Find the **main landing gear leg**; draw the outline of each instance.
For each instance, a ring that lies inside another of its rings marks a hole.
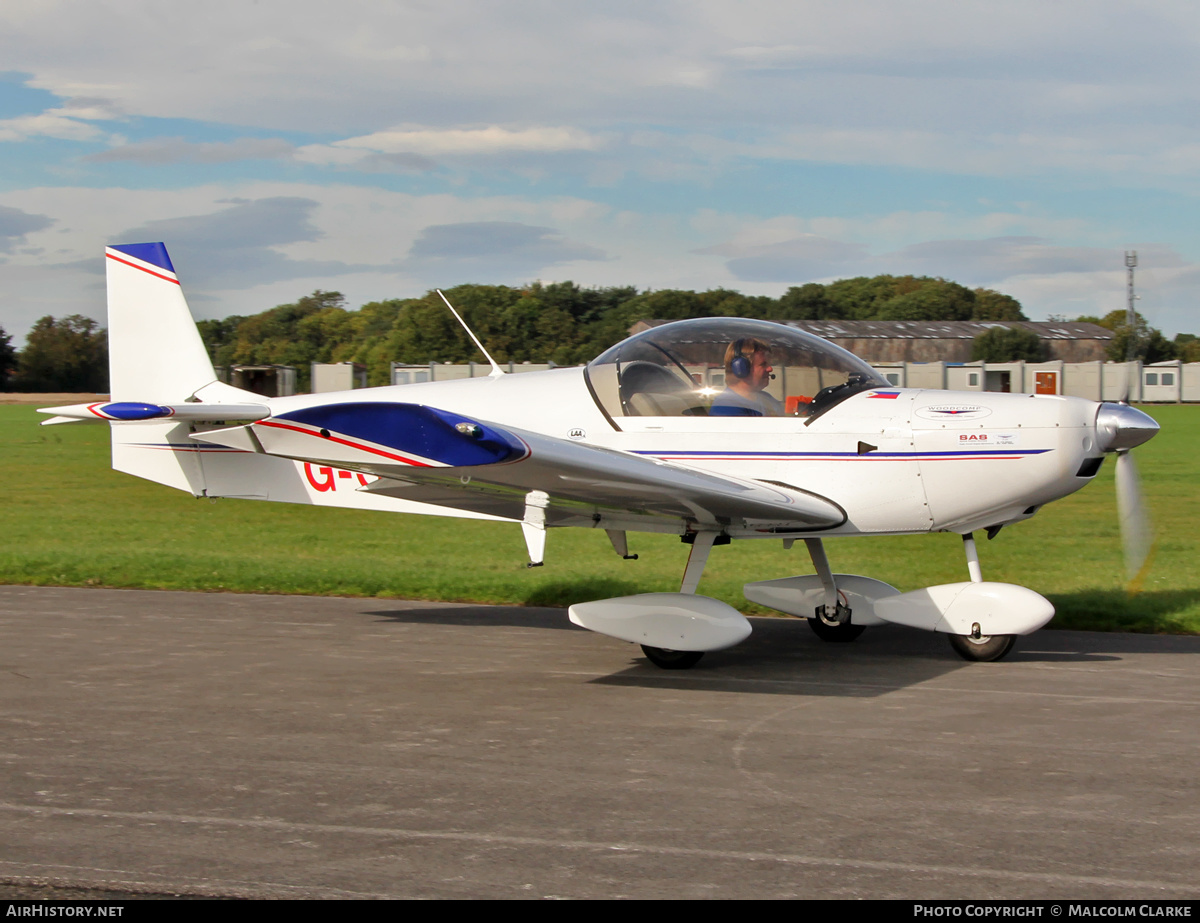
[[[823,605],[817,607],[813,617],[807,619],[809,626],[820,639],[831,642],[849,642],[855,640],[865,630],[865,626],[851,624],[851,610],[840,601],[837,585],[825,552],[822,540],[818,538],[805,538],[805,543],[816,571],[821,580],[825,595]]]
[[[681,593],[694,595],[696,591],[710,552],[720,533],[706,531],[695,533],[680,589]],[[643,651],[648,659],[657,666],[664,669],[688,669],[695,665],[703,656],[703,651],[678,651],[641,645]]]
[[[979,624],[975,622],[971,635],[947,635],[949,642],[954,651],[967,660],[977,662],[987,662],[1000,660],[1010,652],[1015,643],[1016,635],[995,635],[989,636],[982,634]],[[974,584],[983,582],[978,555],[973,533],[967,533],[962,536],[970,579]]]

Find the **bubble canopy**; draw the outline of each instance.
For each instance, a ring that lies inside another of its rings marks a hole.
[[[589,363],[586,370],[590,385],[603,409],[613,418],[637,416],[740,416],[744,417],[793,416],[816,418],[854,393],[889,386],[870,366],[849,352],[821,338],[781,323],[737,318],[701,318],[660,325],[623,340]]]

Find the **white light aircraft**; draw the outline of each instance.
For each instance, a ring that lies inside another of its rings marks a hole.
[[[489,377],[267,399],[217,381],[163,244],[145,243],[107,248],[111,401],[51,409],[47,422],[110,421],[113,468],[201,496],[242,498],[507,521],[522,526],[532,567],[543,563],[547,529],[570,526],[604,530],[617,554],[628,559],[628,532],[674,533],[692,546],[679,593],[652,593],[576,604],[568,612],[575,624],[637,644],[660,668],[689,668],[707,651],[731,647],[750,635],[751,624],[737,609],[695,593],[711,549],[735,539],[803,540],[817,573],[745,584],[746,597],[804,619],[824,641],[850,641],[871,625],[891,623],[943,633],[968,660],[996,660],[1053,616],[1052,604],[1029,588],[982,580],[973,534],[1030,518],[1045,504],[1082,488],[1095,476],[1106,453],[1115,453],[1128,567],[1139,569],[1149,548],[1131,450],[1151,438],[1159,427],[1149,416],[1122,403],[1099,403],[1071,397],[910,389],[892,387],[852,353],[780,323],[730,318],[694,319],[658,326],[618,343],[586,366],[508,376],[470,334],[494,368]],[[824,537],[923,533],[951,531],[963,537],[969,580],[904,593],[874,578],[833,572],[824,550]]]

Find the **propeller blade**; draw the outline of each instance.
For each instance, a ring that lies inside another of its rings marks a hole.
[[[1128,450],[1118,451],[1115,472],[1118,508],[1127,576],[1131,593],[1140,590],[1142,581],[1148,568],[1153,541],[1153,532],[1144,504],[1136,463]]]

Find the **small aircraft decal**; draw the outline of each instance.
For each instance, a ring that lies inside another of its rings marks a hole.
[[[972,404],[973,405],[938,405],[918,408],[915,412],[921,418],[934,420],[950,418],[961,419],[975,419],[987,416],[991,411],[987,408]]]
[[[314,466],[307,462],[302,465],[308,483],[319,492],[336,491],[338,486],[338,479],[349,479],[356,478],[360,485],[365,486],[370,482],[367,477],[362,474],[341,469],[335,469],[329,466],[321,466],[316,468],[314,474]]]

